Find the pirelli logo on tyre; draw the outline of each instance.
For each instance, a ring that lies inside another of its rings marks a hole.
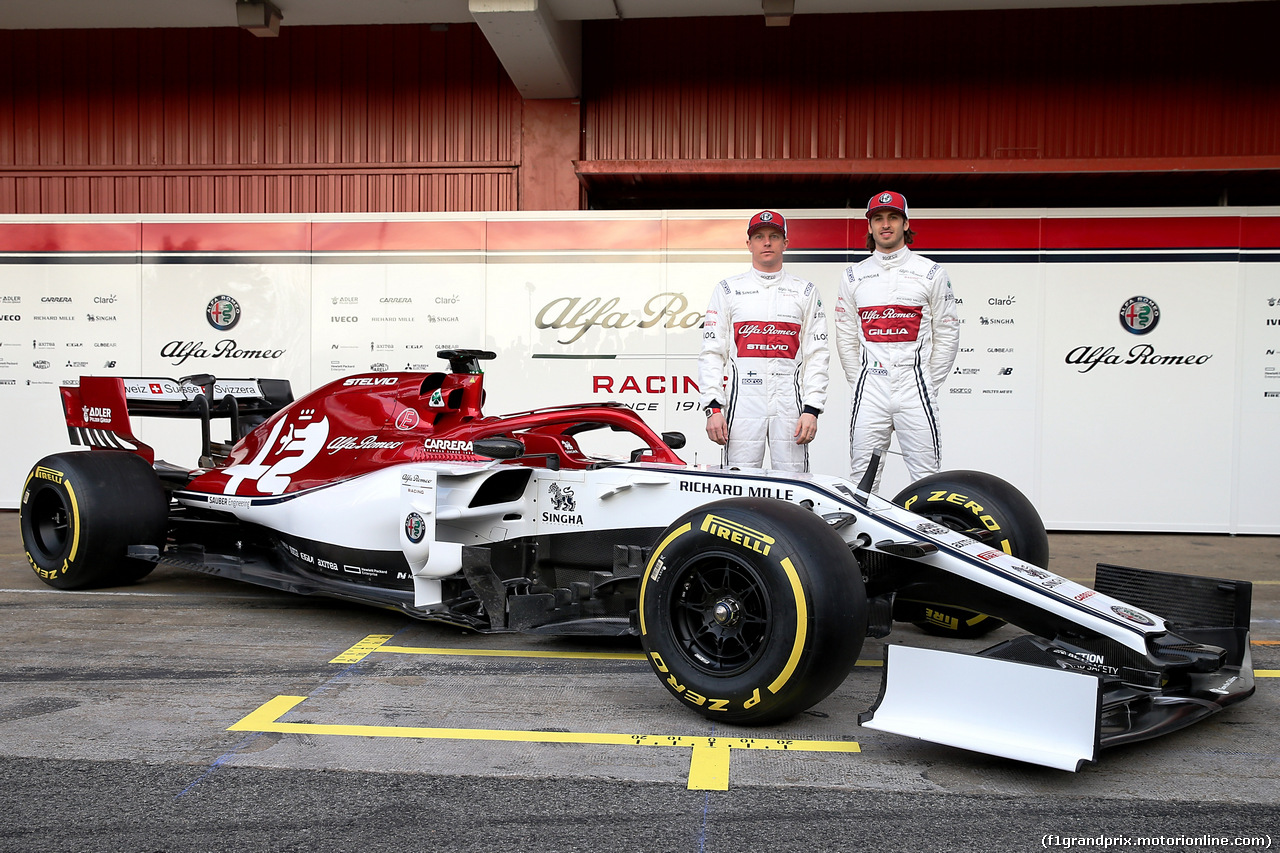
[[[61,472],[47,467],[37,466],[34,471],[32,477],[39,479],[43,479],[58,484],[62,484],[65,475]]]
[[[960,626],[960,620],[955,616],[940,612],[930,608],[925,608],[925,620],[931,623],[950,630],[958,630]]]
[[[727,540],[759,554],[767,556],[776,542],[774,538],[764,533],[723,517],[708,513],[699,526],[702,531]]]

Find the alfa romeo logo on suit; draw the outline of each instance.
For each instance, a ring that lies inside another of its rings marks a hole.
[[[1120,310],[1119,317],[1121,324],[1128,332],[1138,335],[1144,335],[1152,331],[1159,321],[1160,311],[1157,305],[1151,298],[1136,296],[1126,301]]]
[[[239,321],[241,314],[240,306],[234,298],[228,295],[217,295],[209,302],[206,309],[206,317],[211,326],[220,331],[226,331],[234,327]]]

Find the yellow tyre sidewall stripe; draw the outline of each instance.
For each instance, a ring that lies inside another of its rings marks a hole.
[[[780,564],[787,576],[794,599],[797,623],[792,649],[786,665],[781,673],[768,687],[769,691],[776,694],[782,689],[795,672],[805,648],[808,630],[808,617],[804,590],[794,565],[789,557],[783,559]]]
[[[60,483],[65,489],[70,502],[70,520],[72,539],[70,550],[60,569],[60,573],[64,573],[68,570],[70,563],[76,559],[80,535],[80,517],[78,509],[78,502],[73,485],[64,473]],[[34,468],[23,485],[24,494],[29,494],[31,482],[34,478]],[[20,518],[24,511],[25,507],[20,507],[19,512]]]
[[[639,614],[641,635],[646,635],[645,610],[645,597],[650,576],[654,565],[672,542],[680,536],[692,531],[692,522],[688,522],[670,533],[653,552],[642,579],[639,595],[638,610]]]
[[[795,673],[805,650],[808,632],[808,613],[804,588],[793,562],[788,556],[778,563],[785,573],[795,605],[796,625],[791,651],[784,667],[777,677],[766,688],[775,695],[782,690]],[[671,543],[694,528],[691,521],[671,532],[658,546],[652,554],[640,586],[638,609],[642,636],[646,634],[645,609],[647,586],[654,566]]]

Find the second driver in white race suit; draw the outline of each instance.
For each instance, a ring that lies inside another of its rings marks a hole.
[[[724,465],[731,467],[763,467],[767,446],[772,469],[806,473],[809,469],[808,446],[817,433],[817,418],[826,404],[829,357],[826,316],[816,285],[785,272],[781,266],[787,242],[785,217],[773,211],[761,211],[749,221],[747,245],[752,255],[752,269],[720,282],[713,291],[704,322],[704,339],[699,361],[700,400],[707,416],[707,434],[712,441],[725,446]]]
[[[941,452],[937,396],[956,359],[959,341],[959,319],[948,273],[939,265],[907,248],[912,239],[905,197],[887,191],[871,198],[867,209],[869,258],[844,270],[836,308],[837,347],[851,390],[850,456],[852,481],[860,483],[876,448],[886,450],[895,431],[912,482],[939,470]],[[878,489],[883,467],[878,470],[872,490]]]

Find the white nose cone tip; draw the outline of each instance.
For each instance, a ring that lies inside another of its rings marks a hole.
[[[1097,676],[1010,661],[897,645],[886,646],[884,685],[876,706],[859,717],[863,727],[1073,772],[1097,760],[1100,738],[1102,681]]]

